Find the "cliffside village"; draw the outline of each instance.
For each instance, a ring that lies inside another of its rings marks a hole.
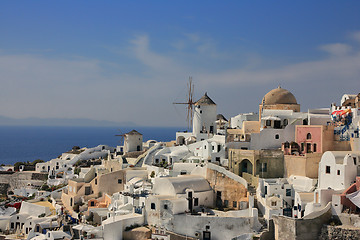
[[[0,174],[0,189],[3,195],[0,211],[0,229],[3,239],[100,239],[108,240],[131,239],[177,240],[182,239],[222,240],[263,239],[360,239],[360,144],[359,135],[360,117],[359,94],[346,94],[338,97],[339,105],[329,103],[330,108],[312,109],[302,112],[294,95],[288,90],[278,87],[268,92],[259,102],[258,113],[243,113],[228,119],[217,113],[217,105],[206,93],[194,105],[192,132],[176,132],[176,140],[169,142],[159,142],[155,140],[143,141],[143,135],[134,129],[123,135],[123,145],[114,147],[102,145],[92,148],[76,147],[47,162],[39,162],[32,169],[27,166],[19,166],[19,171],[14,171],[14,166],[2,166]]]

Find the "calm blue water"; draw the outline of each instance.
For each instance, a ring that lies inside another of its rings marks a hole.
[[[163,128],[159,127],[52,127],[12,126],[0,126],[0,164],[13,164],[19,161],[32,161],[36,159],[41,159],[47,161],[56,157],[69,150],[74,146],[87,147],[93,147],[102,144],[115,147],[120,144],[121,138],[116,136],[121,128],[121,133],[126,133],[134,129],[143,134],[144,141],[151,139],[159,141],[167,141],[174,140],[176,131],[182,130],[182,128],[176,127]]]

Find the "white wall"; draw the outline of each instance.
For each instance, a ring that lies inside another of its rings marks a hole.
[[[216,105],[198,105],[194,107],[193,128],[193,134],[199,134],[204,125],[208,134],[210,131],[210,126],[213,126],[213,133],[216,133],[216,125],[217,109]]]
[[[125,153],[129,152],[138,151],[138,146],[139,148],[139,150],[142,151],[143,143],[142,144],[143,137],[142,135],[134,134],[135,135],[130,135],[126,134],[125,136],[124,143],[124,151]]]
[[[135,225],[133,224],[143,225],[144,223],[144,218],[142,215],[136,214],[130,214],[128,215],[123,215],[119,216],[111,217],[107,219],[102,222],[103,230],[103,238],[107,240],[116,240],[123,239],[123,233],[124,229],[128,226]]]
[[[358,155],[350,152],[346,153],[347,152],[326,151],[322,156],[321,160],[319,164],[319,189],[326,189],[331,188],[337,190],[343,190],[348,188],[351,184],[355,182],[355,180],[357,173],[357,167],[359,164],[359,160]],[[336,158],[343,158],[342,163],[336,164]],[[330,173],[326,173],[327,166],[330,167]],[[354,163],[353,157],[357,158],[356,159],[356,166]]]
[[[171,219],[170,223],[165,227],[171,231],[184,235],[194,237],[196,232],[200,232],[201,236],[206,229],[206,226],[208,226],[211,233],[211,240],[218,240],[231,239],[242,234],[247,233],[252,233],[256,228],[252,217],[229,217],[207,216],[198,216],[182,214],[178,214],[180,215],[175,215],[173,219]]]
[[[51,214],[49,207],[46,207],[38,205],[23,201],[21,205],[21,207],[19,213],[22,214],[28,214],[36,217],[44,213],[45,213],[46,216]]]

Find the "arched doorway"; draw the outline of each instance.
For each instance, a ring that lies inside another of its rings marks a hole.
[[[177,144],[180,145],[184,145],[185,143],[185,137],[181,136],[180,135],[177,139]]]
[[[244,159],[240,164],[240,166],[239,170],[240,174],[238,175],[243,176],[242,174],[246,172],[247,173],[252,174],[253,172],[253,165],[248,159]]]

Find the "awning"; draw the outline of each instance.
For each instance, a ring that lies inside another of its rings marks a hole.
[[[90,225],[82,224],[81,224],[74,226],[73,229],[81,231],[85,231],[86,232],[91,230],[95,228],[96,227],[94,227]]]
[[[344,110],[337,110],[332,112],[331,115],[336,115],[334,116],[339,115],[341,116],[346,114],[352,111],[350,110],[352,109],[346,109]]]

